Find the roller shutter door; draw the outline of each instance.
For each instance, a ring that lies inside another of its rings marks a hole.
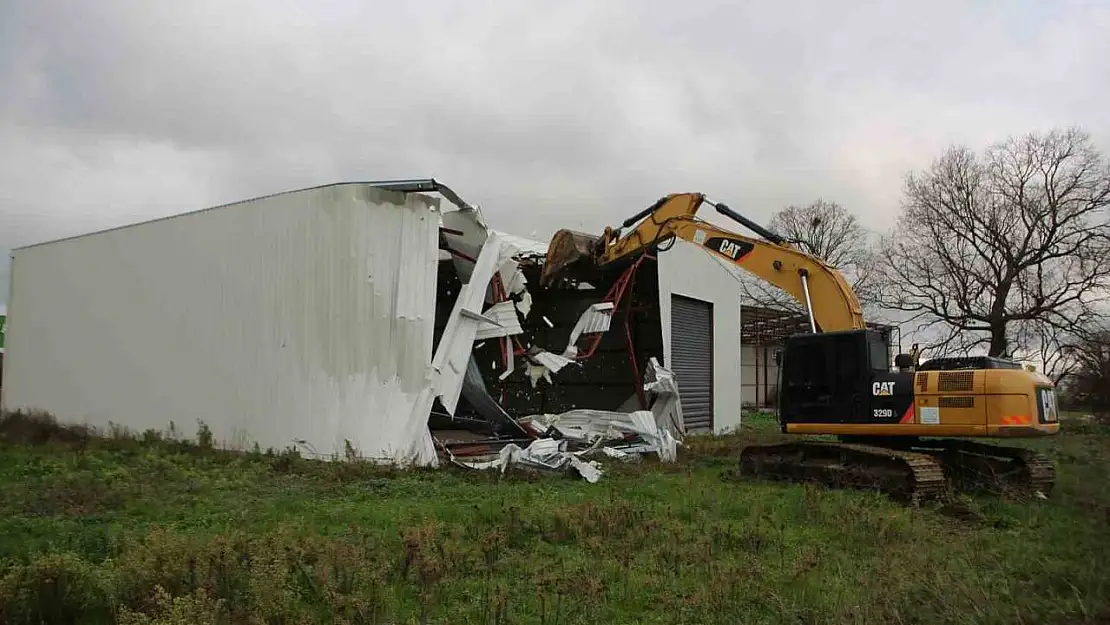
[[[675,376],[679,391],[684,422],[687,433],[710,433],[713,428],[713,312],[712,303],[672,294],[671,307],[671,360],[669,367]]]

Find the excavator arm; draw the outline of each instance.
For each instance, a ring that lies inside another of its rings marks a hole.
[[[655,249],[676,239],[682,239],[698,246],[715,257],[745,270],[787,292],[803,305],[809,313],[813,331],[833,331],[865,328],[865,324],[858,298],[840,273],[820,260],[789,245],[780,237],[738,214],[724,204],[709,202],[701,193],[682,193],[669,195],[625,221],[619,229],[607,228],[600,239],[567,230],[559,231],[552,239],[541,282],[547,284],[573,267],[585,264],[599,269]],[[696,217],[697,210],[705,203],[711,204],[716,210],[761,235],[763,239],[748,237],[724,229]],[[635,228],[622,235],[620,230],[638,223]]]

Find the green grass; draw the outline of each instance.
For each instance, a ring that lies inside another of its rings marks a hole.
[[[101,440],[66,431],[30,436],[28,427],[6,428],[0,459],[0,623],[512,623],[1105,623],[1110,616],[1110,428],[1069,422],[1060,437],[1032,442],[1059,461],[1059,483],[1050,500],[1021,503],[983,496],[912,510],[873,493],[740,481],[728,476],[743,445],[778,437],[769,418],[749,417],[741,435],[691,440],[678,464],[609,465],[601,482],[591,485],[575,478],[513,473],[504,478],[449,468],[402,473],[350,462],[318,463],[286,453],[229,454],[196,445],[123,437]]]

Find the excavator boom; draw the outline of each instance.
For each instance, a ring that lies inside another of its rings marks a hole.
[[[643,253],[677,238],[699,246],[716,258],[746,271],[787,292],[807,309],[814,331],[833,331],[866,328],[859,300],[839,271],[816,258],[786,244],[782,238],[738,214],[724,204],[711,203],[700,193],[670,194],[624,222],[622,229],[639,222],[635,228],[623,235],[617,230],[607,229],[601,239],[569,230],[559,231],[552,239],[541,280],[541,284],[549,284],[556,276],[572,274],[578,278],[587,278],[600,268]],[[698,210],[704,203],[710,203],[721,213],[763,236],[765,241],[732,232],[695,217]]]

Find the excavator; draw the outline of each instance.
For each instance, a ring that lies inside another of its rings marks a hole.
[[[542,287],[560,280],[588,280],[616,272],[645,253],[667,250],[679,238],[791,294],[805,309],[809,330],[788,337],[778,359],[778,417],[782,432],[799,438],[784,443],[748,445],[739,458],[740,475],[790,481],[815,481],[834,487],[867,487],[915,502],[943,495],[949,488],[1049,494],[1055,481],[1055,467],[1046,456],[1029,449],[975,440],[1043,437],[1057,434],[1060,426],[1053,381],[1011,359],[992,357],[941,357],[920,362],[920,349],[896,356],[891,367],[889,336],[867,325],[857,295],[838,270],[721,203],[711,201],[702,193],[673,193],[665,196],[616,227],[607,227],[601,237],[564,229],[552,237],[540,279]],[[736,234],[697,217],[696,212],[706,203],[761,238]]]

